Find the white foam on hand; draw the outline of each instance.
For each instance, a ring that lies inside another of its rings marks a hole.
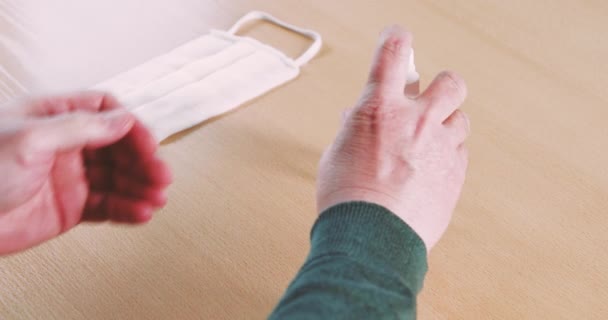
[[[414,52],[413,48],[410,57],[409,66],[407,78],[407,84],[409,84],[417,82],[420,80],[420,76],[418,72],[416,70]]]

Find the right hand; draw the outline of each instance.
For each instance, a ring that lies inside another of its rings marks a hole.
[[[20,251],[49,240],[71,229],[83,221],[109,221],[138,224],[151,220],[153,211],[165,205],[167,187],[171,181],[170,168],[156,154],[157,144],[150,132],[112,97],[102,93],[88,92],[65,96],[28,100],[10,107],[0,108],[0,172],[2,176],[0,187],[0,255]]]
[[[466,87],[462,78],[451,72],[441,72],[423,93],[418,95],[417,89],[405,88],[412,40],[411,34],[398,27],[391,27],[384,31],[363,96],[354,108],[347,113],[346,118],[335,142],[325,153],[320,164],[317,199],[319,213],[342,202],[363,201],[378,204],[393,212],[414,230],[421,238],[429,250],[437,243],[447,228],[464,184],[468,158],[464,142],[469,133],[469,122],[467,116],[459,109],[466,96]]]

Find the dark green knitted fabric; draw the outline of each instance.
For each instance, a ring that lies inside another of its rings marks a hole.
[[[416,319],[416,296],[420,292],[427,269],[426,250],[424,243],[410,227],[388,210],[375,204],[360,202],[351,202],[335,206],[322,213],[313,228],[311,236],[311,250],[303,266],[269,319]]]

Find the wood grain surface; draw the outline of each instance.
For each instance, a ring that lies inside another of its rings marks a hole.
[[[320,55],[306,66],[298,79],[230,113],[172,138],[159,151],[173,168],[175,176],[168,205],[148,226],[133,228],[110,225],[81,226],[62,237],[27,252],[0,259],[0,319],[263,319],[268,315],[307,255],[309,231],[316,217],[314,202],[316,164],[325,146],[330,143],[340,124],[341,110],[354,104],[364,83],[376,39],[383,26],[394,23],[405,25],[414,32],[417,64],[425,85],[442,69],[456,70],[467,80],[470,95],[464,107],[472,121],[470,169],[463,196],[450,229],[430,257],[430,270],[419,303],[419,319],[608,319],[608,90],[608,42],[606,38],[608,7],[605,1],[491,0],[445,1],[297,0],[163,1],[169,11],[182,4],[188,15],[145,16],[160,23],[193,26],[170,35],[158,32],[159,44],[137,54],[125,42],[118,42],[107,55],[127,56],[131,59],[106,70],[117,72],[157,55],[209,28],[226,28],[249,9],[265,10],[289,22],[319,31],[326,42]],[[266,26],[252,26],[246,33],[271,42],[294,56],[307,42],[285,31]],[[15,74],[24,69],[0,46],[1,67]],[[7,14],[0,15],[1,37],[15,37]],[[93,83],[101,79],[87,77],[87,69],[74,70]]]

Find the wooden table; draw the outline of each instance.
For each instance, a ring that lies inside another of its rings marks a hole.
[[[425,85],[438,71],[448,68],[460,72],[468,82],[470,95],[464,108],[472,119],[471,161],[467,184],[450,229],[430,257],[430,270],[419,303],[419,319],[608,319],[608,125],[608,63],[608,43],[604,34],[608,27],[608,5],[603,1],[523,1],[473,0],[465,1],[269,0],[189,1],[197,8],[188,14],[198,18],[197,27],[177,32],[182,38],[158,34],[163,43],[137,56],[120,41],[112,50],[116,56],[130,57],[124,64],[135,65],[146,55],[154,56],[210,27],[225,28],[250,9],[266,10],[289,22],[318,30],[326,41],[320,56],[307,65],[298,79],[228,114],[179,135],[163,145],[160,153],[171,163],[175,176],[168,206],[146,227],[83,226],[54,241],[24,253],[0,259],[0,314],[2,319],[261,319],[267,316],[302,263],[308,249],[309,230],[315,219],[314,192],[317,160],[339,127],[341,110],[354,104],[364,81],[376,39],[383,26],[392,23],[407,25],[416,35],[417,64]],[[304,48],[307,41],[268,26],[256,26],[250,33],[295,54]],[[168,14],[161,23],[179,25],[184,16]],[[6,70],[18,70],[17,65],[2,60]],[[127,66],[119,64],[106,72],[119,72]],[[134,7],[128,0],[116,10]]]

